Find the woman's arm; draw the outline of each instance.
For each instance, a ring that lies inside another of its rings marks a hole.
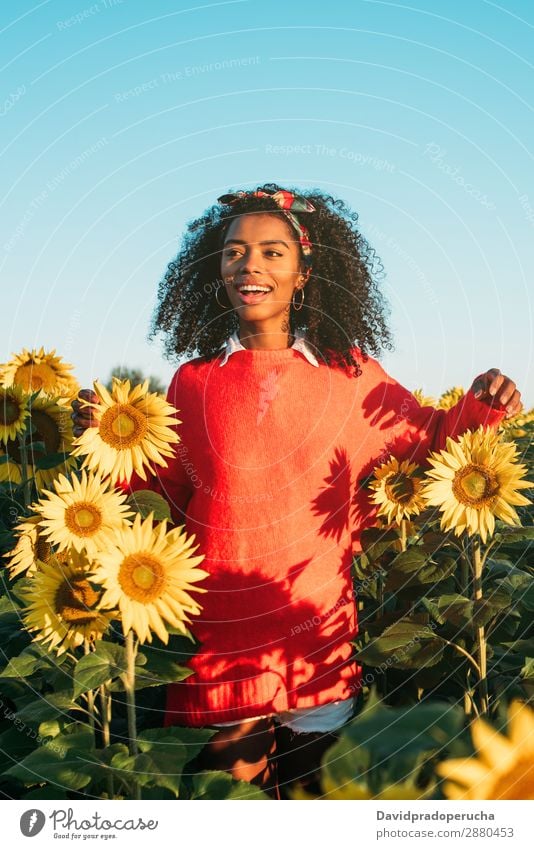
[[[390,453],[400,458],[423,464],[430,451],[438,451],[446,447],[446,437],[456,438],[468,429],[477,429],[481,424],[495,429],[506,415],[512,415],[521,408],[520,394],[511,380],[494,369],[477,376],[469,390],[454,406],[447,410],[438,410],[433,407],[421,406],[413,394],[386,373],[377,361],[369,359],[368,363],[371,367],[369,389],[363,399],[364,415],[368,416],[373,427],[378,434],[379,457],[374,465],[384,462]],[[511,406],[509,412],[505,405]]]

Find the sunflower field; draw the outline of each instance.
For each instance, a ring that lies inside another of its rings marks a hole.
[[[261,790],[224,772],[197,771],[189,766],[216,731],[206,728],[162,727],[164,688],[192,674],[186,662],[195,653],[194,618],[202,611],[203,554],[183,526],[173,526],[168,502],[150,489],[127,490],[133,476],[145,481],[172,456],[179,439],[179,411],[147,386],[115,378],[110,391],[95,381],[95,402],[84,402],[96,419],[80,436],[74,437],[71,406],[80,389],[71,369],[54,351],[24,350],[0,366],[0,549],[3,558],[0,606],[0,789],[5,799],[269,799]],[[445,450],[430,453],[425,468],[391,457],[366,480],[370,502],[376,506],[376,525],[362,532],[361,553],[354,558],[354,586],[361,628],[353,649],[364,674],[357,715],[342,728],[321,762],[321,796],[311,797],[297,781],[288,793],[292,799],[534,799],[534,634],[534,516],[528,490],[534,486],[534,410],[504,421],[497,432],[482,427],[448,440]],[[435,400],[414,392],[421,404],[444,408],[454,405],[464,392],[457,386]]]

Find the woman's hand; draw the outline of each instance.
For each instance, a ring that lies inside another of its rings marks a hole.
[[[95,392],[89,389],[82,389],[78,394],[77,399],[72,402],[73,413],[71,415],[74,424],[73,431],[75,437],[81,436],[87,428],[98,426],[98,417],[94,408],[83,405],[78,399],[82,399],[91,403],[98,403],[99,399]]]
[[[498,368],[493,368],[478,376],[472,384],[471,389],[474,393],[475,397],[480,400],[494,400],[506,407],[506,414],[505,418],[510,418],[518,413],[523,407],[521,400],[521,393],[517,390],[515,382],[508,377],[503,375]]]

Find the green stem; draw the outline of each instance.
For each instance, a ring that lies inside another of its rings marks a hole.
[[[102,725],[102,739],[104,748],[110,747],[111,742],[110,724],[112,713],[112,705],[111,694],[108,690],[106,684],[102,684],[99,689],[101,707]],[[107,777],[108,798],[113,799],[115,795],[113,772],[112,774],[111,770]]]
[[[85,710],[80,704],[76,704],[75,708],[72,709],[75,710],[86,715],[89,719],[89,724],[91,724],[90,718],[91,714],[89,710]],[[96,715],[96,710],[93,716],[93,720],[96,727],[97,724],[100,728],[100,722]],[[82,699],[86,699],[87,693],[81,696]]]
[[[107,688],[107,682],[100,686],[99,693],[101,706],[102,726],[102,739],[104,747],[110,746],[111,741],[110,727],[111,715],[111,695]]]
[[[470,570],[470,566],[468,557],[462,549],[460,560],[461,591],[464,596],[469,597]]]
[[[89,725],[92,731],[94,737],[95,731],[95,704],[94,691],[90,689],[86,694],[87,703],[89,718]],[[84,651],[85,655],[91,654],[91,647],[87,639],[84,642]]]
[[[377,598],[378,602],[377,617],[378,621],[384,616],[384,576],[381,568],[380,567],[377,577]],[[387,673],[384,669],[382,679],[383,683],[382,692],[382,697],[385,698],[387,694]]]
[[[445,643],[453,648],[466,657],[472,665],[480,677],[480,669],[479,665],[473,656],[459,645],[455,643],[444,638],[440,638]]]
[[[464,692],[464,712],[466,717],[469,718],[471,717],[473,706],[473,701],[470,692],[466,689]]]
[[[384,581],[381,569],[379,571],[377,577],[377,598],[378,604],[377,615],[377,619],[381,619],[384,614]]]
[[[488,709],[487,657],[486,639],[483,626],[476,627],[476,635],[479,672],[479,687],[481,714],[486,714]],[[473,595],[474,601],[480,601],[483,597],[482,584],[482,560],[480,548],[480,540],[477,534],[475,535],[472,542],[472,560],[474,581],[473,582]]]
[[[18,439],[20,458],[21,473],[22,485],[22,493],[25,511],[28,509],[30,502],[29,487],[31,486],[31,482],[28,478],[28,455],[26,441],[26,432],[23,432],[19,435]]]
[[[406,551],[407,543],[407,520],[404,518],[399,522],[401,547],[403,552]]]
[[[498,541],[494,539],[485,549],[484,553],[481,558],[481,566],[482,570],[484,569],[486,562],[487,559],[489,555],[492,550],[496,545]]]
[[[134,642],[134,635],[131,629],[127,633],[125,642],[127,667],[125,673],[122,677],[125,689],[127,710],[128,729],[129,741],[129,752],[132,757],[137,756],[139,751],[137,737],[135,694],[135,662],[137,651],[137,646]],[[134,778],[133,788],[134,790],[133,796],[136,800],[141,798],[140,793],[140,787],[138,781]]]

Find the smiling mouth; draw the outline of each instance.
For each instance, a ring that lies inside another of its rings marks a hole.
[[[258,303],[264,300],[274,288],[268,284],[264,284],[258,281],[253,277],[247,276],[242,278],[235,286],[236,290],[239,295],[242,302],[248,304]]]
[[[267,298],[272,290],[270,288],[268,291],[262,290],[251,290],[236,289],[239,295],[242,302],[248,304],[258,303],[261,302]]]

